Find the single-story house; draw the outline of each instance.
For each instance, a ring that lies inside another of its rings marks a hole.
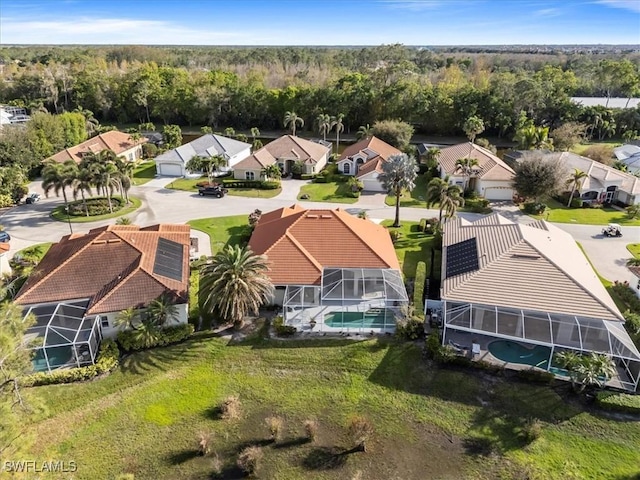
[[[48,159],[61,163],[72,160],[79,164],[84,156],[89,153],[97,154],[105,150],[112,150],[117,156],[122,157],[129,161],[133,161],[142,157],[142,144],[148,141],[144,137],[137,141],[132,140],[129,134],[113,130],[95,136],[75,146],[62,150]]]
[[[250,239],[249,246],[255,253],[267,255],[270,267],[269,276],[275,287],[274,305],[281,306],[285,323],[298,329],[328,332],[390,332],[395,330],[396,319],[402,315],[402,309],[409,303],[399,264],[389,233],[385,228],[368,220],[355,217],[340,209],[305,209],[298,204],[276,210],[262,215]]]
[[[636,175],[640,175],[640,146],[633,144],[627,144],[614,148],[614,154],[619,161],[626,166],[627,172]]]
[[[566,378],[567,372],[554,362],[554,354],[566,350],[588,353],[597,352],[610,356],[616,364],[616,376],[610,380],[609,385],[634,391],[640,381],[640,354],[624,328],[624,318],[571,235],[551,224],[541,220],[528,224],[514,223],[496,213],[473,222],[458,217],[447,222],[444,227],[442,265],[441,310],[444,321],[444,343],[469,349],[485,360],[496,362],[513,369],[542,369]]]
[[[9,263],[9,258],[10,242],[0,242],[0,274],[4,274],[6,273],[10,274],[12,270]]]
[[[208,158],[218,155],[223,156],[227,161],[227,166],[219,168],[221,172],[227,172],[232,170],[237,163],[246,158],[251,154],[251,145],[247,143],[226,137],[214,134],[205,134],[190,142],[168,151],[155,158],[157,175],[178,177],[187,175],[186,163],[195,156]]]
[[[319,173],[327,163],[331,149],[320,143],[289,135],[285,135],[270,142],[234,166],[234,178],[240,180],[256,180],[265,179],[261,170],[270,165],[277,164],[285,175],[290,173],[295,163],[300,162],[304,165],[302,173],[307,174]]]
[[[346,175],[352,175],[361,180],[365,191],[385,192],[386,191],[378,179],[378,175],[382,172],[382,163],[388,160],[389,156],[401,154],[401,151],[381,140],[373,136],[364,139],[346,148],[337,162],[338,171]]]
[[[68,235],[52,246],[31,274],[15,298],[15,303],[24,306],[24,315],[33,314],[37,321],[26,333],[35,352],[33,363],[36,371],[50,371],[56,368],[85,365],[94,363],[102,337],[115,337],[119,330],[114,321],[120,312],[128,308],[145,309],[150,302],[162,295],[169,295],[178,309],[172,323],[186,323],[188,318],[188,300],[190,229],[189,225],[158,224],[142,228],[134,225],[111,225],[91,230],[87,233]]]
[[[471,142],[466,142],[441,149],[438,157],[439,169],[441,178],[449,177],[449,182],[458,186],[476,191],[479,195],[491,201],[512,200],[515,192],[512,185],[515,174],[514,170],[506,163],[490,151]],[[477,165],[472,168],[472,172],[467,176],[464,171],[457,164],[458,159],[471,158],[477,160]]]

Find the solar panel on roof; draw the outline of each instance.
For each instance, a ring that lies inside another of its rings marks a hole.
[[[478,255],[476,237],[448,246],[446,252],[446,278],[474,271],[479,269]]]
[[[183,260],[184,250],[182,245],[176,242],[163,238],[159,238],[153,269],[153,273],[159,275],[179,281],[183,280],[182,279]]]

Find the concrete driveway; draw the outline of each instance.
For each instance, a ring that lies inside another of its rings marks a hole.
[[[132,188],[130,194],[142,199],[142,207],[128,216],[135,224],[146,225],[162,222],[171,223],[184,223],[193,219],[243,214],[248,214],[256,209],[267,211],[295,204],[300,186],[307,182],[299,180],[284,180],[282,193],[276,197],[267,199],[227,196],[221,199],[213,197],[201,197],[196,193],[165,189],[152,183]],[[640,227],[623,227],[623,238],[605,238],[600,235],[602,226],[564,224],[555,224],[568,232],[582,245],[595,267],[602,276],[610,280],[627,280],[631,278],[625,264],[630,255],[625,247],[627,243],[640,243]],[[69,224],[52,220],[48,215],[54,207],[63,203],[60,197],[43,197],[41,201],[32,205],[20,205],[5,212],[0,216],[0,221],[12,236],[12,251],[15,252],[27,246],[42,242],[54,242],[70,232]],[[373,196],[371,202],[361,200],[354,204],[340,204],[304,201],[299,203],[309,208],[340,208],[352,214],[365,210],[370,218],[383,219],[394,219],[395,208],[384,205],[383,199]],[[418,221],[422,218],[438,217],[438,211],[416,208],[401,208],[401,220]],[[527,223],[531,218],[521,214],[510,205],[496,205],[495,210],[515,221]],[[71,228],[76,232],[84,232],[96,227],[114,223],[115,219],[100,222],[74,223]],[[38,181],[29,186],[29,191],[42,192]],[[478,218],[479,214],[461,213],[462,217],[471,220]]]

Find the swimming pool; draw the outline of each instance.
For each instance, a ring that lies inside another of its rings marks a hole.
[[[371,311],[366,313],[354,312],[336,312],[331,314],[325,315],[324,320],[325,325],[336,328],[383,328],[387,326],[395,325],[395,318],[392,312],[388,313],[385,320],[385,313],[382,309],[378,311]]]
[[[548,362],[551,351],[550,347],[541,346],[537,345],[532,347],[525,346],[519,343],[507,340],[496,340],[488,344],[488,349],[491,354],[498,359],[509,363],[529,365],[541,368],[547,370]]]

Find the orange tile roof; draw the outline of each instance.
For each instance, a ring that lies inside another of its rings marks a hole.
[[[309,164],[314,164],[321,160],[328,152],[328,148],[318,143],[290,135],[285,135],[269,143],[245,159],[236,164],[234,168],[240,170],[262,169],[266,166],[276,163],[277,160],[289,159],[303,162]]]
[[[397,257],[388,232],[385,228],[368,220],[360,219],[340,209],[304,209],[297,204],[270,212],[262,216],[251,237],[249,245],[256,254],[266,254],[270,262],[269,276],[274,284],[279,285],[295,284],[300,285],[320,284],[323,268],[333,267],[344,268],[383,268],[400,269]]]
[[[83,154],[90,152],[94,153],[98,153],[104,150],[111,150],[117,155],[119,155],[135,146],[128,133],[119,132],[114,130],[100,134],[85,141],[75,146],[61,151],[50,157],[51,160],[62,163],[69,160],[74,160],[77,164],[82,160]],[[137,143],[139,145],[148,141],[146,138],[142,137]]]
[[[387,161],[390,156],[401,154],[401,151],[374,136],[364,139],[346,148],[338,160],[338,163],[346,159],[350,159],[361,152],[368,160],[359,167],[357,177],[361,177],[373,171],[382,172],[382,162]]]
[[[169,293],[182,302],[188,299],[190,227],[186,225],[170,225],[166,224],[141,228],[134,225],[114,225],[93,229],[87,234],[76,234],[63,237],[59,243],[53,245],[20,290],[15,300],[18,304],[34,304],[86,298],[90,299],[88,314],[103,313],[118,311],[130,307],[139,307],[145,305],[163,293]],[[176,280],[154,273],[155,256],[160,237],[183,245],[182,279]]]
[[[0,254],[8,252],[10,249],[10,244],[7,242],[0,242]]]

